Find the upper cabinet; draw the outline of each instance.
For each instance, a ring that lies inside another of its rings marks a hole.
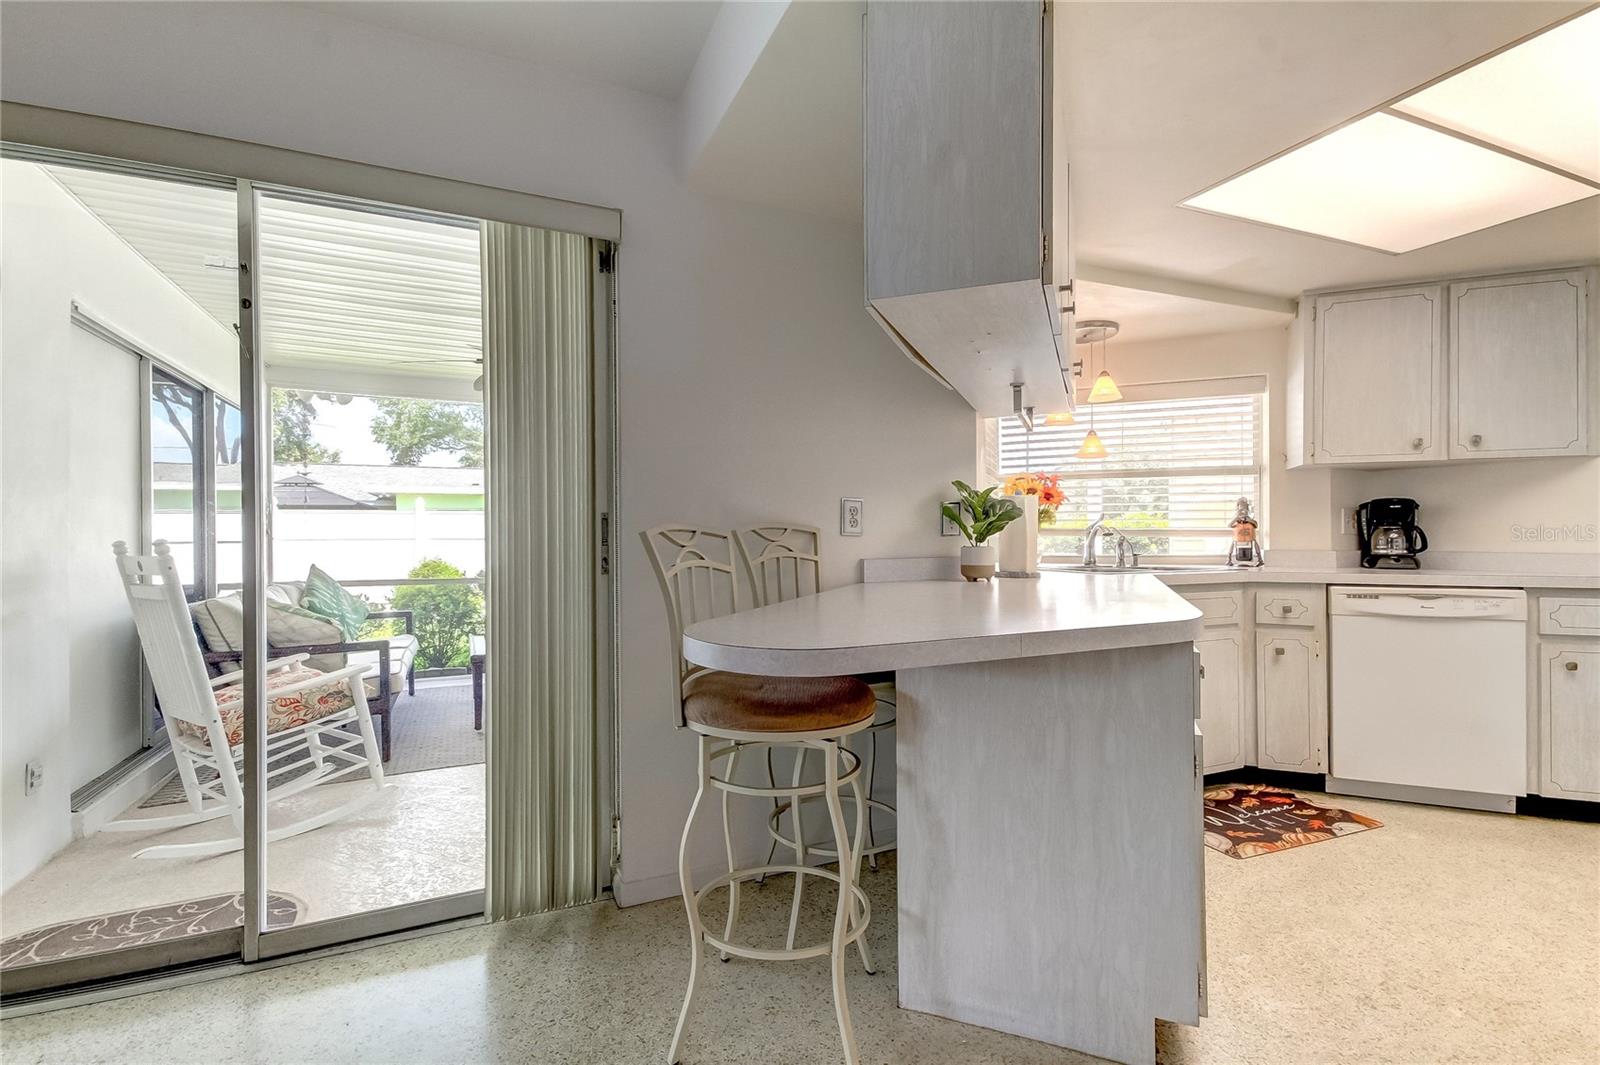
[[[1316,296],[1313,313],[1314,338],[1312,380],[1317,402],[1312,411],[1313,462],[1324,463],[1425,460],[1444,456],[1445,442],[1442,424],[1445,332],[1443,287],[1430,285]]]
[[[907,355],[959,392],[984,416],[1011,414],[1014,383],[1023,385],[1022,402],[1042,413],[1072,409],[1063,345],[1059,287],[1069,279],[1056,269],[1068,237],[1053,205],[1061,197],[1052,167],[1052,20],[1040,2],[875,2],[866,6],[864,127],[866,292],[868,310]]]
[[[1450,376],[1451,457],[1524,457],[1581,454],[1589,452],[1588,366],[1587,349],[1589,286],[1585,270],[1564,271],[1465,280],[1449,285],[1450,323],[1453,357]]]
[[[1491,458],[1594,454],[1597,391],[1594,371],[1596,267],[1579,268],[1358,291],[1307,294],[1302,303],[1290,368],[1289,465],[1384,466]]]

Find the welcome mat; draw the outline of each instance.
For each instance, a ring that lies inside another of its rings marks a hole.
[[[1285,790],[1263,785],[1227,785],[1206,790],[1204,794],[1205,844],[1231,857],[1240,859],[1289,849],[1381,827],[1381,821],[1345,810],[1320,806]]]
[[[45,926],[0,941],[0,969],[110,952],[244,925],[243,893],[233,893],[166,905],[134,909]],[[287,895],[267,893],[267,929],[293,926],[301,911],[301,904]]]

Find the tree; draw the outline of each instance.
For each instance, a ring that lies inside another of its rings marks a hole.
[[[396,590],[391,601],[392,609],[413,611],[414,631],[418,641],[417,667],[422,668],[438,668],[468,665],[470,657],[469,635],[482,630],[484,611],[483,595],[470,584],[431,584],[427,585],[405,585]],[[412,578],[460,578],[465,576],[464,571],[441,559],[423,559],[407,575]]]
[[[373,439],[387,450],[394,465],[419,466],[428,455],[438,452],[455,452],[462,467],[479,467],[483,466],[483,414],[481,406],[475,404],[399,398],[380,398],[375,401],[378,411],[370,426]]]
[[[274,463],[290,465],[335,464],[340,461],[340,452],[317,443],[312,439],[316,411],[314,398],[303,393],[275,388],[272,392],[273,458]]]

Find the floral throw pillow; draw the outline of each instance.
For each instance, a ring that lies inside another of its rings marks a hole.
[[[345,641],[355,641],[362,623],[366,620],[369,611],[366,603],[349,593],[317,566],[313,565],[307,576],[300,605],[304,608],[331,620],[339,625]]]

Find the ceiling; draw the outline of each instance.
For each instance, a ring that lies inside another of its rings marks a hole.
[[[1207,299],[1078,279],[1074,285],[1077,321],[1094,320],[1113,320],[1121,326],[1114,343],[1133,343],[1177,337],[1241,332],[1285,325],[1293,316],[1285,312],[1244,306]]]
[[[298,5],[344,18],[511,59],[580,73],[590,80],[616,84],[673,101],[681,95],[721,4],[720,0],[610,0],[606,2],[505,2],[466,0],[438,3],[346,0]]]
[[[475,225],[385,214],[263,194],[259,211],[261,332],[268,373],[279,378],[295,371],[338,372],[353,386],[378,376],[454,383],[453,398],[472,398],[462,392],[481,371],[481,316],[479,232]],[[234,191],[71,167],[51,166],[44,168],[78,201],[232,334],[236,322],[238,254]]]
[[[1584,6],[1576,3],[1072,3],[1057,8],[1071,53],[1057,56],[1058,104],[1066,109],[1074,205],[1074,249],[1079,260],[1286,297],[1314,288],[1552,264],[1600,257],[1600,198],[1593,198],[1397,256],[1182,209],[1178,201],[1280,151]]]

